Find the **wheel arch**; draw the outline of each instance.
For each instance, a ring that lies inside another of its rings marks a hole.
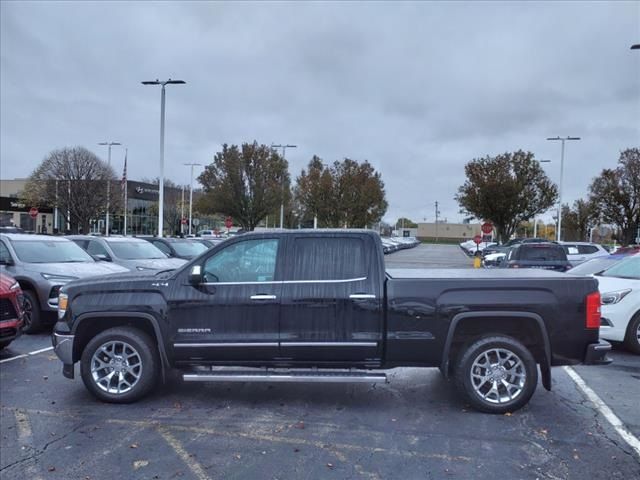
[[[74,335],[73,358],[74,363],[80,360],[83,350],[92,338],[99,333],[110,328],[119,327],[131,327],[136,328],[148,334],[155,340],[157,349],[161,360],[161,369],[163,381],[165,378],[166,369],[170,367],[167,354],[162,340],[163,336],[157,320],[153,315],[140,312],[136,313],[126,312],[94,312],[83,314],[79,316],[73,328],[72,333]]]
[[[546,390],[551,390],[551,350],[549,338],[545,323],[541,316],[532,312],[510,311],[482,311],[478,312],[465,312],[459,313],[452,318],[444,345],[440,369],[445,376],[449,376],[452,360],[469,338],[477,338],[484,336],[496,334],[508,335],[520,341],[527,347],[542,344],[542,348],[532,348],[532,353],[540,366],[542,383]]]

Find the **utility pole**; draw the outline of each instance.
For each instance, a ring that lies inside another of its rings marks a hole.
[[[202,165],[198,163],[185,163],[184,166],[190,166],[190,180],[189,203],[189,225],[188,234],[191,235],[192,233],[192,212],[193,190],[193,167]]]
[[[580,140],[580,137],[562,137],[556,136],[558,137],[551,137],[546,139],[549,141],[561,141],[561,160],[560,173],[559,192],[559,196],[557,213],[558,217],[556,237],[557,241],[561,241],[562,213],[562,199],[563,179],[564,163],[565,141]]]
[[[438,231],[438,222],[440,211],[439,213],[438,205],[439,205],[437,200],[435,203],[435,233],[436,241],[437,243],[439,238]]]
[[[106,236],[110,236],[110,227],[109,223],[110,215],[110,189],[111,179],[109,178],[107,182],[107,204],[106,217],[105,228]],[[97,145],[108,146],[108,162],[109,168],[111,165],[111,147],[115,145],[118,146],[122,144],[118,142],[101,142]]]
[[[282,192],[282,197],[280,209],[280,229],[284,228],[283,227],[284,217],[284,176],[283,176],[281,188]],[[282,148],[282,159],[285,160],[286,148],[297,148],[297,145],[281,144],[276,145],[272,143],[271,148]]]
[[[164,202],[164,147],[165,125],[165,86],[168,84],[185,84],[185,81],[168,79],[167,81],[160,81],[157,79],[154,81],[146,81],[140,82],[144,85],[161,85],[161,111],[160,134],[160,165],[159,188],[158,236],[160,239],[163,235],[163,224]]]

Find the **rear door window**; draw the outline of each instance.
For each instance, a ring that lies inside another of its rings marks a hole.
[[[563,245],[563,249],[564,249],[567,255],[576,255],[580,253],[579,250],[578,246],[574,245]]]
[[[520,258],[523,260],[532,261],[566,261],[567,259],[564,249],[560,246],[549,246],[531,245],[530,247],[520,249],[522,250]]]
[[[294,262],[291,280],[298,281],[308,280],[312,281],[333,280],[345,280],[367,277],[367,267],[365,245],[363,239],[346,237],[337,238],[331,237],[312,237],[310,238],[295,238],[294,243]]]
[[[593,254],[598,252],[598,248],[596,246],[590,245],[578,245],[578,250],[580,254]]]

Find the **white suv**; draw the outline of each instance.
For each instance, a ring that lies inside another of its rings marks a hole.
[[[610,255],[601,245],[587,242],[560,242],[564,249],[567,255],[567,258],[572,265],[576,266],[591,259]]]

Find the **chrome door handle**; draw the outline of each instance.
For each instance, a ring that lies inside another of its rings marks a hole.
[[[252,300],[272,300],[276,299],[276,296],[275,295],[265,294],[258,294],[250,296],[251,301]]]
[[[351,299],[375,299],[376,297],[376,295],[372,294],[356,293],[354,294],[350,294],[349,297]]]

